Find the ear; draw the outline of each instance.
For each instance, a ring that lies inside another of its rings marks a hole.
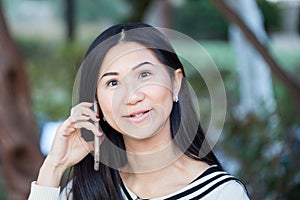
[[[179,67],[179,69],[176,69],[174,72],[173,88],[173,93],[174,101],[178,101],[178,96],[181,86],[183,75],[182,71]]]

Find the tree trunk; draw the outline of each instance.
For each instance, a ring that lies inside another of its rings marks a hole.
[[[22,200],[26,199],[29,192],[30,184],[37,176],[38,170],[42,162],[43,157],[39,149],[37,128],[35,122],[34,116],[32,112],[28,85],[27,84],[26,73],[21,55],[11,37],[8,31],[3,14],[1,4],[0,6],[0,106],[0,151],[1,161],[5,185],[7,199],[16,200]]]
[[[139,22],[143,21],[143,18],[145,13],[150,5],[151,5],[152,1],[153,0],[127,0],[130,5],[132,6],[132,10],[130,15],[126,20],[125,18],[124,22]]]
[[[170,28],[172,24],[171,13],[173,4],[169,1],[171,0],[162,0],[164,1],[158,0],[153,0],[150,6],[146,9],[150,11],[145,12],[144,16],[143,21],[157,27],[168,28]]]
[[[229,27],[229,34],[231,43],[234,49],[239,77],[239,92],[240,100],[238,108],[239,114],[236,116],[241,119],[245,119],[249,115],[255,114],[258,117],[262,116],[267,113],[269,114],[274,112],[276,108],[276,103],[274,98],[271,73],[266,62],[260,54],[253,46],[245,36],[238,26],[232,23]],[[264,29],[263,16],[257,5],[256,0],[235,0],[233,1],[227,1],[229,6],[231,6],[247,26],[259,40],[263,46],[268,43],[268,36]]]
[[[300,2],[294,1],[296,2],[291,1],[283,2],[285,1],[281,2],[282,15],[283,19],[282,26],[284,33],[291,35],[296,35],[298,34],[299,18],[300,10],[299,12]]]
[[[255,48],[261,55],[263,57],[270,68],[271,71],[278,80],[280,80],[290,93],[293,98],[296,107],[298,111],[299,114],[300,112],[300,87],[288,74],[283,71],[272,57],[267,50],[261,43],[255,35],[247,26],[241,19],[224,1],[225,0],[211,0],[211,1],[229,21],[239,26],[239,27],[243,32],[247,38],[253,45]]]
[[[66,36],[68,41],[74,41],[75,37],[75,28],[76,22],[75,24],[76,19],[75,14],[75,4],[74,0],[65,0],[65,5],[66,29]]]

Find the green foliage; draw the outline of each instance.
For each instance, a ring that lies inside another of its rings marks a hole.
[[[295,102],[292,101],[290,95],[282,84],[275,81],[274,86],[274,90],[277,103],[277,108],[274,113],[262,112],[263,114],[259,116],[254,115],[250,115],[244,120],[239,119],[235,104],[229,103],[233,100],[229,100],[227,117],[221,141],[219,143],[219,149],[225,154],[225,159],[232,160],[238,163],[237,175],[247,186],[254,199],[295,199],[294,194],[290,194],[290,190],[296,192],[299,187],[299,181],[294,178],[299,176],[300,156],[299,148],[300,140],[298,139],[300,119],[299,115],[295,109]],[[238,85],[237,77],[227,72],[226,74],[222,73],[225,81],[225,86],[229,82],[235,81],[234,87],[230,88],[227,87],[227,97],[237,97]],[[237,102],[238,98],[233,101]]]
[[[71,105],[73,81],[75,76],[76,70],[84,54],[85,49],[75,44],[44,43],[40,41],[22,39],[18,41],[20,47],[25,57],[31,90],[34,109],[36,116],[42,120],[59,120],[68,116]]]
[[[172,24],[175,29],[179,31],[189,33],[190,36],[196,39],[227,39],[228,22],[226,20],[209,0],[202,0],[198,1],[194,0],[186,0],[181,7],[175,8],[172,12]],[[264,17],[264,21],[265,27],[268,32],[279,30],[281,25],[281,12],[277,4],[271,3],[265,0],[257,0],[258,5]]]
[[[4,192],[5,189],[4,180],[2,175],[0,175],[0,200],[5,200],[5,190]],[[0,173],[2,173],[2,168],[0,164]],[[1,160],[0,163],[1,165]]]
[[[272,3],[268,1],[264,0],[257,0],[257,3],[264,17],[264,22],[266,31],[268,32],[277,31],[280,29],[281,23],[281,12],[279,7],[278,4]]]
[[[128,9],[126,3],[122,0],[116,0],[112,1],[108,0],[89,0],[83,1],[77,0],[76,3],[76,10],[77,16],[80,22],[96,22],[100,20],[100,18],[103,22],[105,20],[109,20],[113,19],[115,21],[120,21],[126,14]]]
[[[208,0],[203,0],[199,1],[193,0],[185,1],[184,0],[184,4],[180,7],[173,10],[172,13],[173,26],[176,30],[187,33],[193,38],[198,39],[227,39],[227,28],[228,24],[224,18]]]

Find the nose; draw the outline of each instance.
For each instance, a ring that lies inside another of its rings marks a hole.
[[[129,95],[128,96],[126,95],[124,99],[124,103],[128,105],[133,105],[144,100],[145,96],[143,92],[139,90],[135,89],[137,90],[129,91],[128,90]]]

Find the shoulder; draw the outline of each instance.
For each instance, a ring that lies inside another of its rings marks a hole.
[[[228,199],[247,200],[249,199],[245,188],[243,184],[238,179],[224,171],[216,166],[212,166],[201,175],[192,183],[194,190],[192,197],[200,198],[209,200],[210,199]]]
[[[249,200],[249,198],[246,190],[243,184],[237,180],[231,180],[227,182],[222,184],[217,187],[209,194],[208,194],[206,199],[228,199],[245,200]]]

